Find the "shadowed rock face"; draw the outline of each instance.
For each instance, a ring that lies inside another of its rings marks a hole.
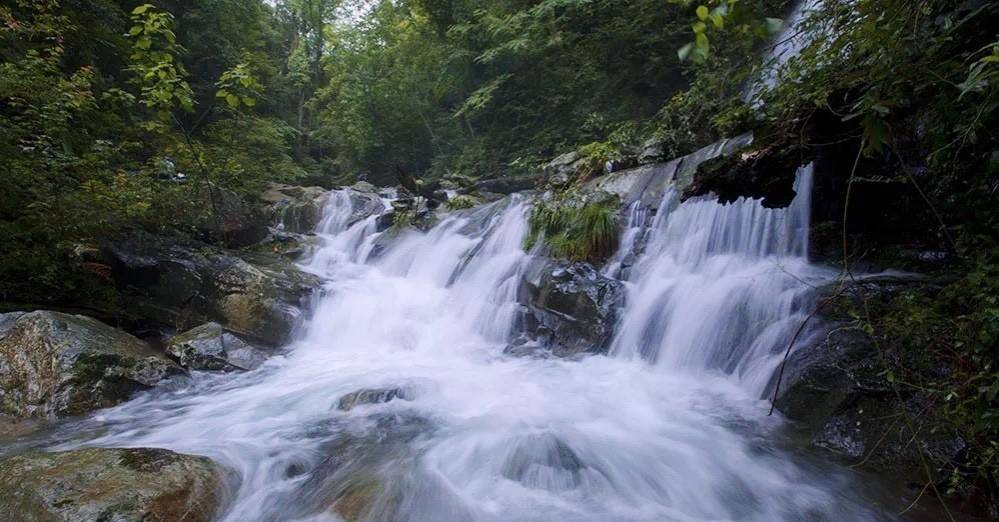
[[[130,303],[130,311],[160,322],[172,323],[182,328],[190,328],[208,321],[215,321],[232,331],[268,345],[279,345],[287,340],[300,315],[299,306],[318,285],[318,278],[300,271],[289,261],[277,255],[243,252],[242,257],[201,245],[148,236],[138,236],[106,243],[102,249],[112,268],[112,276],[124,292]]]
[[[81,450],[53,453],[32,453],[10,457],[0,462],[0,513],[17,514],[16,520],[26,522],[96,522],[100,521],[131,522],[209,522],[217,514],[223,491],[223,471],[208,458],[181,454],[162,449],[141,448],[121,449],[90,448]]]
[[[21,417],[49,417],[84,414],[93,410],[114,405],[127,399],[135,392],[150,388],[169,376],[182,373],[181,368],[137,338],[91,318],[46,311],[37,311],[18,316],[0,335],[0,412]]]
[[[921,461],[924,457],[939,479],[946,477],[960,459],[967,445],[951,431],[947,422],[936,413],[928,397],[917,389],[900,386],[896,388],[886,377],[886,357],[894,364],[914,365],[914,361],[899,361],[900,354],[888,354],[879,343],[880,332],[867,332],[851,325],[835,307],[827,307],[820,316],[827,322],[827,333],[818,345],[797,350],[789,357],[776,406],[792,423],[792,427],[806,444],[831,452],[858,466],[875,471],[891,473],[896,480],[921,488],[926,482],[926,471]],[[912,278],[878,277],[851,283],[844,289],[842,298],[860,307],[865,299],[869,307],[878,308],[877,302],[885,303],[903,291],[933,291],[931,282]],[[917,420],[916,433],[908,426],[903,414]]]

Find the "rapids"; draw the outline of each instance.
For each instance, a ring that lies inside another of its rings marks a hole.
[[[209,456],[232,470],[232,489],[223,521],[338,520],[329,504],[345,495],[367,500],[364,521],[554,521],[861,520],[886,518],[848,470],[785,449],[780,415],[768,417],[764,394],[792,331],[810,305],[812,287],[834,276],[806,261],[811,172],[805,167],[798,177],[798,196],[788,209],[767,210],[748,199],[724,206],[703,198],[682,203],[668,190],[657,214],[632,208],[622,249],[605,272],[624,279],[629,297],[609,355],[572,360],[507,356],[502,351],[516,332],[518,284],[533,255],[521,249],[527,226],[528,201],[520,196],[452,214],[426,233],[407,230],[390,241],[376,232],[375,217],[351,225],[350,198],[342,191],[332,195],[319,230],[324,243],[303,266],[327,281],[293,344],[258,370],[243,374],[199,374],[172,390],[151,392],[80,422],[58,446],[153,446]],[[340,411],[337,400],[359,389],[400,389],[405,398]]]

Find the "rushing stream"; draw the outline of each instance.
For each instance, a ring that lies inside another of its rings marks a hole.
[[[572,360],[507,356],[502,353],[516,326],[518,284],[532,256],[522,250],[528,204],[521,196],[451,215],[427,233],[407,231],[390,242],[379,242],[373,218],[349,226],[350,197],[334,192],[320,228],[323,244],[305,267],[325,277],[328,284],[286,355],[273,358],[259,370],[243,374],[198,374],[180,389],[152,392],[83,421],[61,448],[83,445],[160,447],[209,456],[233,470],[233,489],[224,520],[337,520],[332,501],[364,502],[366,520],[461,521],[865,520],[890,518],[873,508],[854,477],[837,466],[783,450],[780,416],[768,417],[764,392],[792,331],[809,305],[811,286],[831,276],[806,262],[810,173],[806,168],[798,177],[799,196],[788,209],[767,210],[750,200],[723,206],[706,199],[682,203],[668,190],[655,216],[633,209],[623,248],[637,250],[637,261],[622,266],[623,252],[611,271],[624,274],[629,296],[609,355]],[[339,398],[358,389],[393,390],[397,400],[340,410]]]

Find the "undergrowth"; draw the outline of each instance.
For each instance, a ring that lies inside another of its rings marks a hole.
[[[561,195],[548,200],[538,201],[532,210],[529,220],[529,232],[525,242],[525,249],[531,249],[540,240],[553,257],[577,261],[599,261],[610,256],[616,247],[618,240],[618,214],[619,202],[617,196],[596,200],[590,200],[572,195]]]

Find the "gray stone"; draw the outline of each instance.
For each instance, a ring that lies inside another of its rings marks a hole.
[[[51,417],[84,414],[97,409],[112,406],[129,398],[133,393],[153,387],[170,376],[183,373],[179,367],[162,354],[153,350],[143,341],[89,317],[45,311],[36,311],[18,316],[0,339],[0,411],[19,417]]]
[[[167,341],[166,352],[177,359],[182,367],[194,370],[227,371],[257,369],[266,359],[268,354],[237,336],[224,330],[218,323],[208,323],[177,335]]]

